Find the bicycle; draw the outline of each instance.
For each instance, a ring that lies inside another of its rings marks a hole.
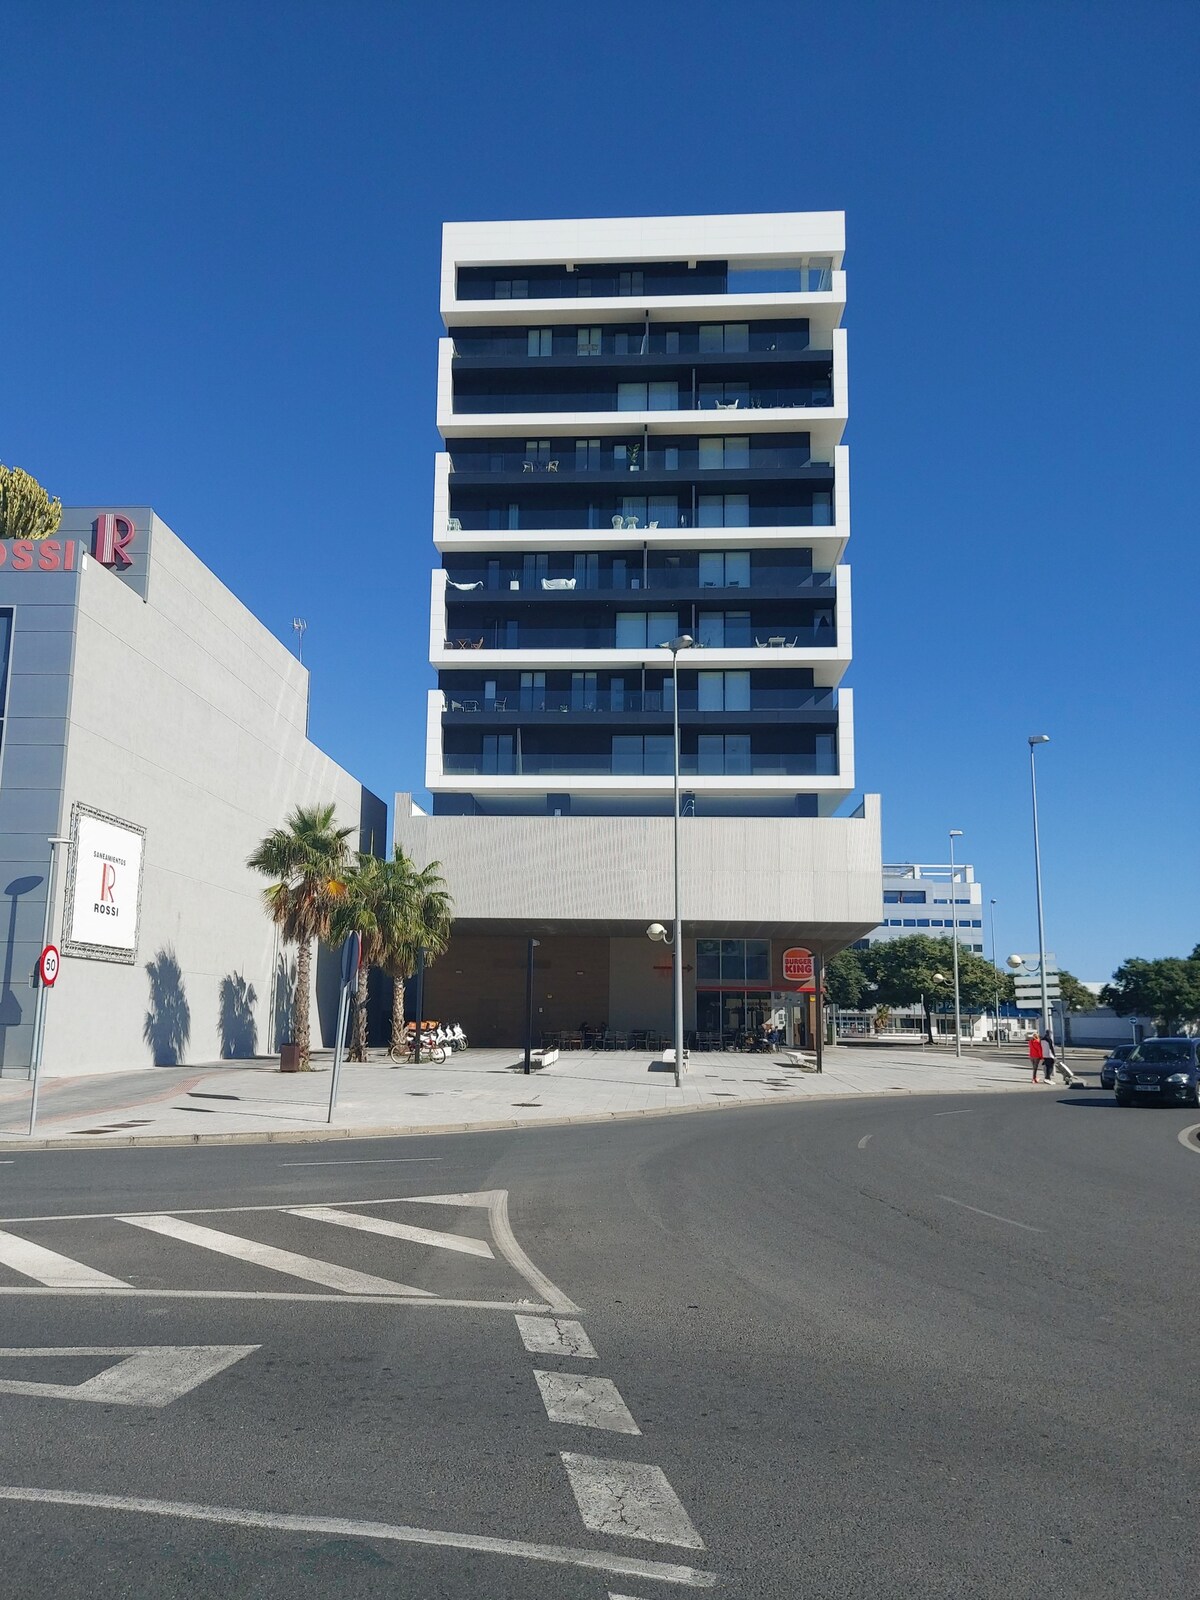
[[[395,1065],[428,1063],[443,1064],[446,1059],[446,1052],[443,1046],[425,1038],[421,1043],[419,1050],[415,1043],[411,1044],[407,1042],[392,1046],[389,1050],[390,1058]]]

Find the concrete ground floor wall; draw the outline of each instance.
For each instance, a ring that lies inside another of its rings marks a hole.
[[[672,950],[645,937],[543,933],[534,952],[533,1027],[535,1045],[544,1035],[606,1029],[615,1034],[643,1030],[669,1036],[673,1026]],[[425,971],[422,1007],[424,1018],[462,1025],[473,1046],[512,1046],[525,1040],[528,939],[505,934],[454,935],[445,955]],[[687,1032],[726,1037],[750,1028],[776,1009],[790,1012],[794,1042],[808,1043],[814,1028],[812,995],[783,980],[783,951],[806,944],[802,927],[792,937],[770,939],[770,970],[766,977],[753,980],[697,978],[697,940],[684,937],[684,1024]],[[410,986],[410,1011],[416,998]]]

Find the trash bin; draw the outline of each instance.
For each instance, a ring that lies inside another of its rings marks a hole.
[[[302,1070],[300,1046],[295,1043],[286,1043],[281,1046],[280,1063],[280,1071],[285,1073],[292,1072],[298,1072]]]

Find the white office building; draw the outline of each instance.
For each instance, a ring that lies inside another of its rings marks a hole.
[[[976,881],[973,865],[956,863],[952,869],[948,864],[883,864],[883,920],[870,933],[855,943],[857,948],[918,933],[947,938],[953,930],[962,945],[975,953],[984,954],[987,919],[981,884]]]
[[[799,1032],[809,1025],[797,951],[830,955],[879,921],[879,799],[841,815],[855,786],[852,694],[840,684],[851,662],[846,336],[842,214],[800,214],[449,224],[444,233],[437,416],[444,446],[435,467],[430,659],[438,679],[429,701],[426,778],[434,813],[425,817],[400,796],[396,838],[420,860],[439,859],[457,902],[453,948],[430,972],[426,1013],[458,1016],[479,1043],[511,1042],[523,1034],[527,938],[538,937],[535,1007],[538,1032],[598,1027],[631,1039],[671,1028],[670,952],[645,939],[647,923],[671,920],[674,739],[670,639],[696,640],[678,655],[686,1029],[707,1043],[752,1028],[781,1003],[800,1011]]]

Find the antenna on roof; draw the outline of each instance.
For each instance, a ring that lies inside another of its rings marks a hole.
[[[306,620],[296,616],[292,622],[292,627],[297,636],[297,653],[299,661],[303,665],[303,636],[308,625]]]

